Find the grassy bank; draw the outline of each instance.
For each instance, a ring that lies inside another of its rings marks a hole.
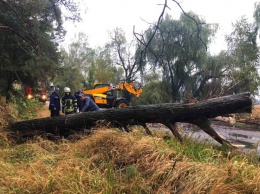
[[[119,193],[137,193],[183,193],[187,194],[208,193],[212,194],[251,193],[260,193],[260,166],[259,158],[254,150],[246,154],[220,146],[195,142],[187,137],[182,144],[175,140],[171,134],[158,131],[154,133],[153,137],[147,136],[142,128],[137,127],[128,135],[117,129],[108,129],[101,126],[88,136],[81,135],[76,141],[62,140],[55,142],[38,137],[23,144],[15,144],[8,140],[8,131],[4,130],[4,126],[9,122],[4,115],[11,113],[1,112],[2,123],[0,131],[0,193],[47,193],[57,193],[76,194],[87,193],[91,194],[98,193],[114,194]]]
[[[115,129],[110,129],[100,128],[91,135],[74,142],[63,140],[57,143],[39,138],[20,145],[10,145],[8,141],[1,140],[0,175],[0,193],[120,193],[233,193],[260,193],[260,170],[258,157],[253,153],[247,155],[221,147],[216,147],[212,145],[199,144],[187,138],[182,146],[176,141],[163,133],[157,132],[154,137],[149,137],[144,134],[143,130],[137,128],[130,134],[125,134]]]

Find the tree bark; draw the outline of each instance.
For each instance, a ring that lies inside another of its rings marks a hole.
[[[145,123],[161,123],[168,127],[173,133],[175,137],[182,141],[181,137],[174,125],[177,122],[183,122],[195,124],[203,129],[207,133],[220,143],[225,143],[221,137],[208,125],[208,118],[234,113],[245,113],[243,112],[251,113],[252,109],[252,101],[250,93],[241,93],[239,94],[215,98],[194,104],[185,104],[169,103],[150,105],[133,106],[131,107],[109,109],[95,112],[88,112],[69,115],[64,115],[56,117],[37,119],[18,122],[14,123],[9,126],[12,132],[23,137],[28,137],[45,133],[49,133],[56,135],[66,136],[70,131],[81,131],[84,129],[89,129],[95,126],[98,121],[105,121],[122,128],[128,129],[127,126],[132,125],[140,125],[144,126],[146,131],[149,131]],[[204,121],[206,125],[203,125]]]

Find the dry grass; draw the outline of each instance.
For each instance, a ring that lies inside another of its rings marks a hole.
[[[144,136],[143,132],[137,129],[130,134],[125,134],[120,131],[104,129],[101,128],[90,136],[73,143],[65,140],[58,144],[40,138],[26,144],[5,146],[0,152],[0,193],[92,193],[184,193],[190,194],[201,193],[221,194],[240,193],[260,193],[260,170],[259,166],[253,166],[246,160],[237,160],[233,158],[229,160],[223,156],[219,156],[216,161],[220,159],[226,162],[210,162],[206,163],[195,161],[169,147],[163,139],[160,133],[153,137]],[[177,142],[176,146],[181,146]]]
[[[255,105],[254,107],[253,105],[252,112],[252,118],[260,118],[260,105]]]
[[[40,108],[42,109],[38,111],[37,114],[37,118],[43,118],[50,117],[50,112],[47,106],[44,106]]]

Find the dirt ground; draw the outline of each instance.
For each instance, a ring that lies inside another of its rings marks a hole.
[[[37,113],[37,118],[43,118],[50,117],[50,112],[48,108],[48,102],[46,102],[46,106],[43,106]]]

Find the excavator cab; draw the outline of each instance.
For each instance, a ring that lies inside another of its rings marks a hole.
[[[95,84],[94,87],[95,92],[91,94],[88,94],[100,108],[110,108],[115,107],[117,100],[117,91],[115,90],[111,90],[110,85],[111,84],[105,84],[101,83],[103,84]]]

